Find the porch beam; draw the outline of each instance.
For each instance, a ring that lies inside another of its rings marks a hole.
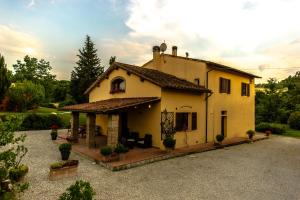
[[[88,113],[87,116],[87,127],[86,132],[87,130],[86,140],[86,144],[87,144],[89,148],[94,148],[95,146],[95,136],[96,120],[96,114],[94,113]]]
[[[77,142],[78,140],[79,124],[79,112],[72,112],[71,115],[72,116],[71,121],[71,132],[73,140]]]

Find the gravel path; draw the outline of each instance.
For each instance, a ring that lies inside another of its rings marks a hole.
[[[77,180],[81,179],[89,181],[97,192],[95,199],[147,199],[223,199],[237,200],[264,199],[281,200],[285,199],[292,200],[300,199],[300,139],[274,136],[271,139],[257,142],[252,144],[246,144],[230,147],[224,149],[191,155],[159,162],[119,172],[112,172],[99,166],[84,158],[72,153],[71,158],[80,160],[79,172],[77,177],[69,178],[57,181],[49,181],[47,177],[49,170],[49,164],[60,159],[60,155],[56,145],[50,140],[49,131],[32,131],[27,133],[26,145],[30,150],[24,161],[31,168],[26,178],[30,183],[30,188],[23,196],[23,200],[32,200],[57,199],[60,194],[64,192],[66,188]]]

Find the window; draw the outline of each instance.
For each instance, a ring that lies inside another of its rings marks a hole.
[[[250,84],[245,83],[241,83],[241,96],[250,96]]]
[[[188,129],[188,113],[176,113],[176,131],[184,131]]]
[[[176,131],[196,130],[197,128],[197,113],[195,112],[191,113],[183,112],[181,113],[176,113]]]
[[[197,79],[194,79],[194,84],[198,85],[199,87],[200,83],[200,79],[199,78],[195,78]]]
[[[111,85],[111,89],[110,93],[113,93],[111,94],[116,93],[125,92],[125,80],[123,78],[119,77],[117,79],[116,77],[113,81],[112,79]]]
[[[230,81],[229,79],[221,78],[220,79],[220,85],[219,92],[221,93],[225,93],[230,94]]]
[[[197,114],[198,113],[194,112],[192,114],[192,130],[196,130],[197,128]]]

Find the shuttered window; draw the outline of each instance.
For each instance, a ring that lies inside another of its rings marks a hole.
[[[176,113],[176,131],[184,131],[188,129],[188,113]]]
[[[229,79],[221,78],[220,76],[219,85],[220,85],[219,88],[219,92],[221,93],[225,93],[230,94],[231,81]]]
[[[196,130],[197,128],[197,114],[198,113],[194,112],[192,114],[192,130]]]
[[[250,84],[245,83],[241,83],[241,96],[250,96]]]

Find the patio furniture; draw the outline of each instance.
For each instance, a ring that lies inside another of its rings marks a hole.
[[[126,146],[127,146],[132,149],[137,143],[139,139],[139,133],[137,132],[130,132],[128,137],[126,139]]]
[[[138,142],[137,141],[137,146],[141,148],[148,148],[152,147],[152,135],[148,134],[147,135],[146,133],[144,138],[140,138]]]
[[[80,126],[79,129],[79,133],[83,139],[84,138],[86,137],[86,126]]]

